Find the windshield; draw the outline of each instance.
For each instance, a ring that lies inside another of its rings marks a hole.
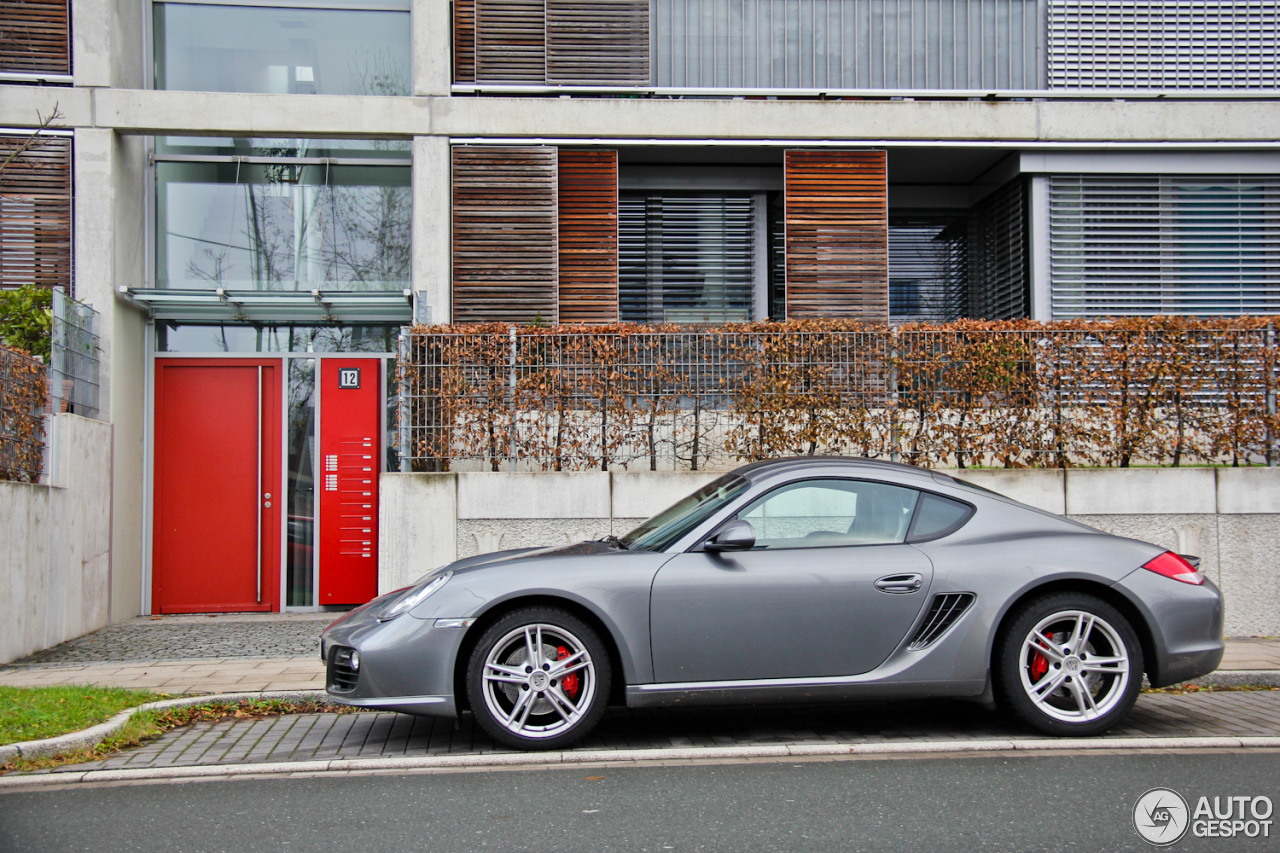
[[[741,493],[748,485],[747,481],[735,474],[728,474],[712,482],[641,524],[621,539],[629,550],[662,551],[669,547],[712,514],[727,501]]]

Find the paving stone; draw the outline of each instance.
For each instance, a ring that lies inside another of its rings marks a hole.
[[[786,706],[739,709],[639,710],[611,709],[595,732],[569,753],[607,751],[615,754],[658,749],[675,751],[696,747],[757,747],[764,751],[815,744],[942,744],[935,749],[993,740],[1034,743],[1044,738],[972,703],[939,700],[930,702],[871,703],[854,706]],[[471,756],[511,752],[488,739],[467,714],[455,726],[450,721],[379,712],[312,714],[245,722],[202,723],[169,733],[147,746],[100,762],[66,767],[68,771],[103,768],[174,767],[197,765],[424,757],[430,755]],[[1104,738],[1122,744],[1133,738],[1242,737],[1280,737],[1280,691],[1244,693],[1144,694],[1128,718]]]

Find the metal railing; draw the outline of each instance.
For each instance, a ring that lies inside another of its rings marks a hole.
[[[49,368],[50,401],[55,412],[73,413],[89,418],[97,418],[99,413],[100,369],[100,349],[98,332],[99,314],[92,308],[66,295],[58,290],[54,290],[52,307],[51,356]]]
[[[45,426],[42,412],[46,396],[45,366],[38,360],[26,354],[0,345],[0,480],[34,483],[39,481],[43,466]]]
[[[724,468],[741,461],[792,454],[839,453],[937,465],[1049,466],[1212,463],[1273,465],[1277,460],[1276,392],[1280,377],[1274,329],[1257,324],[1148,327],[1131,323],[1075,324],[1081,328],[1030,329],[857,327],[853,324],[753,324],[702,329],[632,326],[577,329],[414,327],[400,336],[400,419],[402,470],[578,470],[617,467],[656,470]]]

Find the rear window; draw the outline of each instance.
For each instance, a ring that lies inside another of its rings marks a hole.
[[[923,493],[917,507],[907,541],[912,542],[924,541],[948,535],[961,528],[969,519],[974,511],[973,507],[965,503],[929,493]]]

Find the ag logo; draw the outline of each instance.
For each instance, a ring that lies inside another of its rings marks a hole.
[[[1136,830],[1143,839],[1157,846],[1167,846],[1180,840],[1186,834],[1190,821],[1190,817],[1186,801],[1175,791],[1165,788],[1154,788],[1142,795],[1134,806],[1133,819]]]

